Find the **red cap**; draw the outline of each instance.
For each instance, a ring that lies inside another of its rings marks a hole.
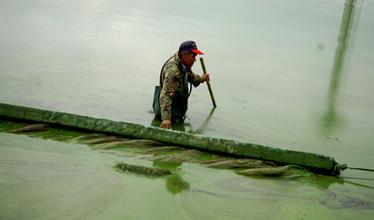
[[[194,49],[190,51],[198,55],[204,55],[204,53],[198,49]]]
[[[201,50],[200,51],[197,47],[195,42],[193,41],[186,41],[182,43],[179,48],[179,51],[189,51],[194,53],[198,55],[202,55],[204,54]]]

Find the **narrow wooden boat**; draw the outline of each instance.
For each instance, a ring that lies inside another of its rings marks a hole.
[[[342,166],[331,157],[312,153],[283,149],[275,147],[256,144],[225,139],[209,137],[197,134],[187,133],[178,131],[163,129],[155,127],[149,127],[137,124],[124,122],[119,122],[67,113],[58,112],[27,107],[5,104],[0,103],[0,117],[22,120],[46,123],[54,125],[60,125],[75,128],[104,133],[114,134],[129,137],[136,138],[149,139],[171,144],[211,151],[246,157],[255,158],[263,160],[273,161],[279,164],[289,164],[302,166],[327,175],[339,175]]]

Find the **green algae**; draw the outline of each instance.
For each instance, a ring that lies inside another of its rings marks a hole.
[[[83,135],[76,138],[76,140],[80,142],[83,141],[92,140],[94,139],[106,137],[106,135],[104,134],[86,134],[88,135]]]
[[[176,194],[190,189],[190,184],[184,180],[178,175],[172,175],[168,177],[166,181],[166,187],[170,193],[171,192],[172,194]]]
[[[103,136],[103,137],[87,140],[81,141],[81,143],[86,144],[94,145],[99,144],[115,142],[117,142],[121,141],[121,138],[119,138],[115,136]]]
[[[82,131],[72,131],[61,128],[52,127],[46,131],[36,132],[26,132],[27,136],[60,141],[80,143],[88,145],[92,149],[110,153],[127,157],[131,155],[136,156],[141,156],[143,155],[143,159],[149,160],[153,162],[155,168],[138,167],[130,164],[118,163],[114,167],[136,173],[150,176],[155,175],[167,175],[165,174],[158,174],[158,172],[162,173],[166,170],[173,169],[175,172],[184,162],[201,164],[209,168],[222,169],[229,169],[234,170],[239,174],[249,176],[263,175],[266,176],[279,176],[287,172],[289,167],[282,169],[272,162],[263,161],[255,159],[245,158],[234,158],[210,152],[205,152],[193,149],[188,149],[178,146],[169,146],[157,141],[142,139],[131,139],[108,135],[95,133],[88,134]],[[27,124],[7,121],[1,121],[2,127],[8,129],[28,126]],[[145,158],[144,155],[149,155]]]
[[[97,150],[116,156],[123,156],[119,152],[128,152],[134,155],[138,155],[137,165],[131,163],[131,158],[125,163],[120,163],[114,166],[116,169],[126,173],[132,173],[137,175],[123,175],[126,179],[138,176],[144,176],[151,180],[161,180],[163,186],[169,194],[179,197],[185,194],[205,195],[199,198],[213,197],[213,201],[221,200],[233,202],[232,197],[241,198],[245,192],[241,192],[240,185],[232,185],[231,188],[235,188],[241,194],[235,194],[235,191],[228,191],[220,188],[213,191],[212,190],[216,185],[201,188],[201,181],[215,181],[213,176],[209,176],[209,174],[217,175],[219,170],[201,174],[199,172],[192,182],[190,175],[197,171],[201,172],[202,167],[206,167],[210,170],[219,169],[233,170],[230,175],[234,175],[241,176],[248,166],[259,166],[272,167],[276,169],[281,169],[274,164],[270,162],[253,159],[243,158],[234,158],[227,155],[221,155],[214,153],[188,149],[177,146],[168,146],[164,144],[160,145],[153,142],[148,142],[144,140],[135,140],[125,139],[118,142],[95,144],[86,144],[90,149]],[[322,190],[322,193],[313,196],[311,201],[316,201],[317,207],[326,207],[330,209],[359,209],[366,210],[371,209],[373,203],[369,200],[360,198],[360,195],[353,195],[338,194],[328,189],[337,182],[340,186],[345,181],[338,178],[318,176],[304,169],[295,169],[290,165],[288,170],[281,175],[243,176],[249,184],[258,181],[265,185],[261,191],[273,190],[274,185],[266,186],[267,182],[270,178],[279,184],[279,180],[289,188],[289,185],[294,186],[300,184],[315,188]],[[94,134],[78,131],[71,131],[61,128],[52,127],[48,131],[24,133],[18,136],[27,136],[49,140],[56,140],[61,142],[76,143],[81,144],[87,140],[95,140],[105,138],[111,135]],[[7,122],[0,121],[0,127],[5,127],[10,128],[21,127],[28,125],[23,123]],[[199,167],[187,168],[193,163],[203,165]],[[188,171],[188,181],[181,177]],[[153,161],[151,166],[138,164],[147,163],[147,161]],[[222,191],[231,194],[228,196],[221,195]],[[105,184],[100,186],[106,188],[106,181],[102,180],[103,184]],[[77,161],[74,167],[82,166]],[[138,184],[131,187],[138,190]],[[259,202],[259,208],[266,205]],[[129,187],[125,184],[117,187]],[[246,194],[246,196],[251,197],[252,191],[251,194]],[[258,194],[261,190],[254,192]],[[147,188],[153,186],[149,184]],[[292,198],[296,197],[292,193]],[[281,200],[276,196],[276,200]],[[239,178],[230,176],[230,178]],[[329,192],[323,193],[324,190]],[[228,175],[227,171],[224,175]]]
[[[0,132],[10,132],[14,130],[18,129],[27,125],[27,123],[23,122],[17,122],[17,123],[13,121],[7,120],[0,117]]]
[[[16,133],[29,132],[33,132],[44,131],[48,130],[49,126],[46,124],[30,124],[32,125],[27,125],[27,126],[16,129],[11,131],[11,132]]]
[[[168,169],[170,168],[175,169],[185,162],[202,164],[212,168],[229,169],[233,169],[254,167],[269,166],[259,160],[251,159],[236,159],[213,153],[204,152],[193,149],[188,149],[178,146],[171,146],[157,141],[142,139],[131,139],[96,133],[87,134],[83,131],[66,130],[66,128],[52,127],[45,131],[31,132],[24,133],[28,136],[59,141],[71,142],[85,144],[94,150],[104,150],[104,152],[113,153],[118,155],[129,156],[131,155],[136,156],[148,155],[148,158],[142,157],[153,162],[157,168],[158,167]],[[5,130],[10,130],[27,126],[28,124],[2,120],[0,123],[1,127]]]
[[[180,162],[169,162],[157,161],[153,161],[153,165],[154,167],[158,167],[168,169],[174,171],[175,171],[184,163]]]
[[[45,139],[49,139],[59,141],[69,141],[82,135],[85,134],[84,132],[72,130],[68,130],[63,128],[51,126],[49,126],[47,130],[45,130],[27,131],[27,135],[31,137],[36,137]],[[7,119],[1,118],[0,119],[0,132],[13,132],[18,130],[16,129],[21,129],[25,127],[30,126],[30,123],[28,123],[20,121],[11,121]],[[17,133],[21,134],[24,132],[18,132]]]
[[[47,130],[42,132],[30,132],[26,134],[31,137],[36,137],[45,139],[49,139],[57,141],[70,141],[75,140],[73,139],[80,136],[85,133],[79,131],[69,130],[61,128],[55,127],[51,127]]]
[[[115,163],[114,167],[120,170],[129,172],[146,176],[151,177],[152,177],[164,176],[172,174],[172,172],[170,170],[161,168],[152,167],[148,167],[137,165],[130,164],[122,162],[119,162]]]
[[[318,170],[327,174],[336,175],[340,174],[340,166],[333,158],[311,153],[301,152],[290,150],[285,150],[274,147],[255,144],[224,139],[207,137],[195,134],[191,134],[170,130],[151,127],[146,127],[141,125],[129,123],[112,121],[105,119],[100,119],[72,114],[59,112],[55,112],[5,104],[0,103],[1,115],[22,120],[36,120],[36,115],[40,114],[41,121],[47,123],[83,129],[116,135],[124,136],[141,139],[150,139],[159,142],[204,150],[214,151],[220,153],[225,153],[237,156],[256,158],[263,160],[268,160],[284,164],[293,164],[312,168]],[[179,156],[174,156],[182,161],[185,160]],[[33,111],[32,115],[27,114],[28,111]],[[134,144],[127,143],[129,146]]]
[[[222,105],[208,127],[206,134],[246,139],[251,137],[260,142],[280,143],[297,149],[336,155],[339,159],[372,167],[373,120],[372,83],[372,43],[373,9],[371,1],[363,1],[362,12],[358,11],[351,29],[358,29],[356,43],[353,37],[346,54],[345,69],[340,80],[340,94],[336,102],[337,115],[344,114],[346,124],[332,128],[332,133],[343,141],[337,145],[320,139],[313,129],[319,124],[310,117],[323,106],[328,80],[328,68],[332,61],[344,1],[317,1],[307,5],[302,1],[243,1],[239,4],[227,3],[217,4],[207,1],[191,1],[191,7],[202,12],[193,18],[194,25],[184,25],[185,33],[197,33],[196,28],[209,27],[209,34],[199,33],[200,46],[207,51],[209,61]],[[5,0],[2,9],[5,19],[2,27],[4,54],[2,61],[2,99],[15,103],[30,103],[55,109],[81,109],[96,115],[109,115],[114,118],[122,118],[147,124],[152,116],[138,109],[149,109],[148,85],[155,83],[153,67],[156,62],[155,57],[161,57],[159,46],[148,46],[160,42],[163,48],[170,46],[170,39],[176,38],[175,33],[179,32],[181,23],[190,24],[192,14],[184,13],[185,7],[162,1],[144,7],[144,1],[109,1],[100,5],[94,4],[85,4],[83,14],[79,4],[56,3],[52,5],[47,1],[34,1],[31,8],[23,4],[5,3],[13,1]],[[195,180],[192,176],[201,170],[194,166],[189,175],[194,187],[201,182],[213,182],[194,191],[178,195],[177,199],[168,199],[169,195],[152,192],[156,180],[142,189],[148,180],[141,179],[143,183],[137,185],[117,180],[120,184],[112,186],[110,180],[102,180],[100,185],[93,178],[89,184],[80,183],[71,188],[99,186],[96,191],[90,189],[87,201],[79,202],[85,196],[74,190],[77,196],[69,200],[69,191],[61,189],[62,182],[42,200],[38,190],[28,199],[29,189],[17,186],[14,179],[12,187],[2,189],[1,219],[234,219],[371,219],[374,213],[365,205],[343,206],[338,200],[350,195],[365,201],[373,199],[372,191],[361,190],[368,196],[361,196],[354,193],[357,188],[321,178],[329,191],[335,192],[339,196],[314,189],[319,185],[318,180],[312,187],[295,185],[295,180],[279,188],[285,181],[261,180],[263,188],[257,187],[252,178],[242,182],[252,192],[239,194],[214,189],[217,179],[200,175]],[[207,112],[206,97],[201,85],[202,95],[196,96],[196,89],[192,94],[190,114],[192,118],[191,123],[196,126]],[[26,194],[13,198],[19,202],[12,206],[12,200],[4,198],[8,189]],[[225,171],[208,169],[216,175],[224,179],[230,178]],[[166,26],[169,31],[155,35],[154,27]],[[367,174],[345,172],[343,176],[371,177]],[[131,189],[136,196],[118,191],[119,188]],[[221,199],[221,195],[230,195],[232,199]],[[37,18],[43,15],[43,28]],[[317,41],[322,45],[320,50],[314,47]],[[47,188],[51,186],[39,184],[34,187]],[[125,194],[122,200],[115,196],[121,193]],[[314,199],[302,197],[301,191]],[[225,17],[218,13],[224,7]],[[353,181],[373,184],[371,180],[363,181]],[[41,172],[29,172],[35,177]],[[108,28],[108,24],[115,24],[115,28]],[[59,44],[49,43],[49,38]],[[256,13],[247,13],[249,8]],[[226,54],[237,54],[236,58]],[[305,185],[311,180],[306,177]],[[130,96],[141,93],[135,98]],[[144,65],[150,59],[150,65]],[[157,191],[163,191],[163,185]],[[147,196],[141,195],[146,190]]]

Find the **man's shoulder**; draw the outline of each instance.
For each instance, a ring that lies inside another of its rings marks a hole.
[[[177,63],[172,61],[169,61],[165,66],[164,71],[165,69],[165,72],[169,71],[174,72],[179,72],[179,69]]]
[[[173,78],[178,79],[176,78],[181,78],[182,75],[181,74],[178,68],[176,68],[172,66],[170,68],[166,68],[164,72],[164,79],[169,78]]]
[[[172,76],[178,77],[182,74],[180,74],[178,58],[177,60],[175,56],[173,57],[165,64],[164,70],[164,74],[165,78],[167,76]]]

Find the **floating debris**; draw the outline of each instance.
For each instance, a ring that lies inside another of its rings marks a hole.
[[[245,169],[254,168],[261,168],[267,165],[262,161],[254,159],[231,159],[227,160],[220,160],[216,162],[208,163],[207,167],[213,168],[224,169],[247,168]]]
[[[152,140],[144,139],[134,139],[136,140],[132,140],[126,141],[122,143],[124,146],[143,147],[153,147],[161,146],[165,145],[160,142]]]
[[[125,140],[117,141],[114,143],[109,147],[106,149],[125,148],[151,148],[156,147],[163,146],[163,144],[159,142],[151,140],[140,139],[137,139],[133,140]]]
[[[112,142],[101,143],[92,145],[91,144],[91,148],[95,150],[108,150],[116,148],[116,146],[122,143],[124,141],[114,141]]]
[[[28,125],[24,127],[13,130],[10,132],[18,133],[25,132],[29,132],[44,131],[48,130],[49,126],[46,124],[30,124],[32,125]]]
[[[82,143],[87,144],[100,144],[113,142],[117,142],[121,140],[120,138],[113,136],[104,136],[106,137],[101,137],[96,139],[86,140],[87,141],[82,141]]]
[[[133,165],[122,162],[119,162],[115,164],[114,167],[119,169],[123,171],[127,171],[130,172],[147,176],[155,177],[158,176],[164,176],[172,174],[172,173],[170,170],[161,168],[148,167],[137,165]]]
[[[151,154],[156,155],[160,154],[165,153],[176,151],[180,151],[181,149],[180,147],[172,146],[164,146],[160,147],[155,147],[149,148],[142,150],[137,151],[136,153],[143,154]]]
[[[292,166],[288,165],[284,166],[274,167],[272,167],[256,168],[239,171],[236,173],[248,176],[281,176],[285,174]]]
[[[156,161],[172,163],[177,163],[188,162],[193,163],[202,161],[199,155],[193,154],[191,154],[191,152],[187,150],[182,150],[182,151],[170,153],[171,154],[161,155],[156,156],[151,160]]]
[[[102,134],[91,134],[87,135],[84,135],[77,138],[77,140],[82,142],[87,140],[91,140],[95,139],[102,138],[106,137],[108,135]]]
[[[154,161],[168,163],[177,163],[190,162],[194,162],[191,158],[178,154],[168,154],[170,155],[165,155],[155,156],[152,160]]]

